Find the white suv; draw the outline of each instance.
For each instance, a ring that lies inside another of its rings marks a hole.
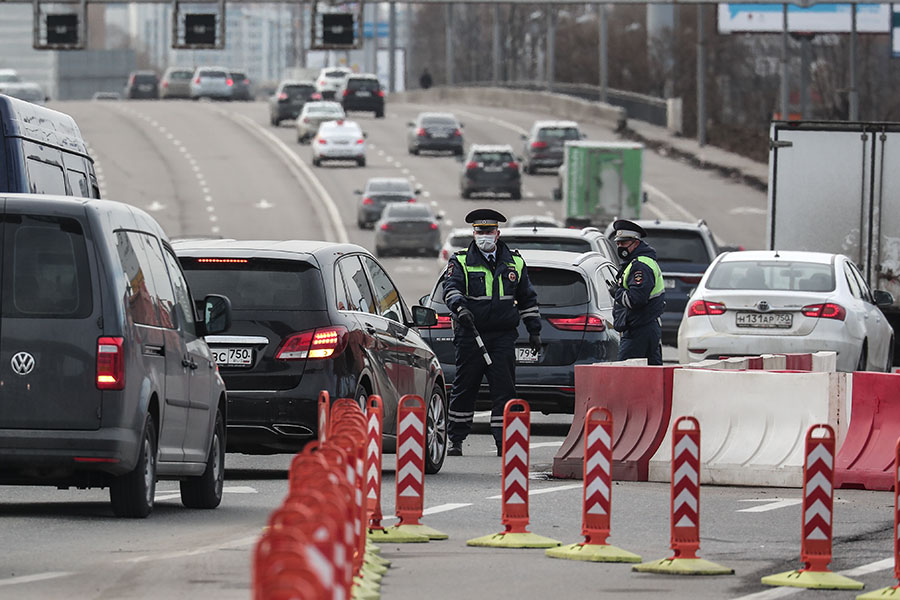
[[[326,67],[321,70],[316,80],[316,87],[318,92],[322,95],[322,99],[330,99],[334,98],[337,91],[343,84],[347,77],[353,73],[351,69],[344,67]]]

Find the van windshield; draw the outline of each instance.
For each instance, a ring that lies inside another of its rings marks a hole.
[[[249,259],[245,262],[225,262],[220,259],[181,258],[182,265],[194,298],[202,298],[210,294],[219,294],[228,297],[234,310],[326,310],[322,273],[316,267],[304,262],[257,259]]]

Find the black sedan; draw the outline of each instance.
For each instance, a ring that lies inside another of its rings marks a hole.
[[[431,256],[438,256],[442,245],[441,235],[438,222],[443,216],[434,214],[430,206],[424,204],[394,203],[385,207],[380,220],[375,225],[375,256],[384,256],[388,254],[425,254]]]
[[[287,80],[281,82],[275,92],[269,99],[270,125],[277,126],[284,120],[293,120],[297,118],[305,104],[313,99],[312,95],[316,93],[315,83],[311,81],[297,81]]]
[[[574,411],[575,389],[575,365],[618,360],[619,334],[612,329],[612,302],[604,281],[614,279],[616,267],[599,253],[591,252],[579,255],[566,252],[522,250],[521,254],[526,263],[529,277],[537,293],[542,323],[542,347],[536,354],[528,345],[529,336],[523,324],[519,324],[519,335],[516,345],[516,397],[527,400],[533,409],[546,413],[570,413]],[[451,317],[443,299],[443,274],[430,295],[422,298],[420,302],[438,312],[437,325],[420,328],[424,339],[431,345],[440,361],[448,384],[452,384],[456,369]],[[479,410],[491,409],[487,386],[483,382],[476,405]]]
[[[449,151],[456,155],[462,156],[464,145],[462,130],[463,126],[452,113],[420,113],[415,120],[407,123],[408,128],[407,139],[408,153],[417,155],[422,151]]]
[[[175,247],[191,289],[202,298],[210,289],[227,294],[232,303],[232,325],[227,335],[206,337],[228,390],[227,443],[228,451],[258,454],[296,452],[317,435],[317,400],[320,390],[327,390],[332,398],[354,398],[362,405],[370,394],[380,395],[384,402],[385,447],[389,451],[395,447],[398,398],[408,393],[423,396],[428,407],[426,470],[432,474],[441,468],[446,450],[446,383],[436,356],[415,328],[436,323],[434,311],[417,305],[409,310],[384,268],[368,251],[357,245],[309,241],[183,240]]]
[[[388,177],[378,177],[369,179],[363,190],[355,190],[355,194],[361,196],[357,211],[357,224],[360,229],[371,228],[381,217],[384,207],[394,202],[407,203],[415,202],[420,192],[419,188],[414,189],[410,181],[406,178]]]

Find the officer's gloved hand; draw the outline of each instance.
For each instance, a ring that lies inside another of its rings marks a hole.
[[[537,333],[532,333],[529,337],[529,345],[536,353],[540,351],[542,344],[541,336]]]
[[[615,280],[606,280],[606,284],[610,294],[613,299],[615,299],[616,294],[619,288],[619,286]]]
[[[457,319],[459,323],[463,326],[470,328],[474,328],[474,316],[471,310],[465,307],[459,309],[457,315]]]

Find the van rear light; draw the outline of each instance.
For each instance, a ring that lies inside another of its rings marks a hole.
[[[343,97],[348,97],[350,95],[350,91],[348,90],[344,90],[343,93]]]
[[[453,134],[454,137],[461,137],[462,133],[461,133],[460,129],[456,128],[458,129],[454,129]]]
[[[724,304],[702,300],[697,300],[690,305],[687,317],[698,316],[704,316],[720,315],[725,313],[726,309]]]
[[[437,315],[437,322],[435,325],[428,327],[422,327],[422,329],[447,329],[451,328],[452,324],[451,317],[447,315]]]
[[[424,128],[418,128],[416,132],[416,136],[420,137],[424,137],[428,134]]]
[[[383,98],[384,96],[384,92],[383,90],[379,90],[377,93],[377,96]]]
[[[445,260],[449,260],[449,253],[447,249],[442,249],[441,254],[442,259]]]
[[[293,334],[284,341],[275,355],[276,360],[290,360],[321,359],[334,357],[338,355],[347,347],[348,329],[342,326],[331,326]]]
[[[98,337],[96,372],[96,387],[101,390],[123,390],[125,383],[123,337]]]
[[[364,197],[362,201],[362,204],[365,205],[370,205],[374,204],[374,202],[372,198],[370,197]]]
[[[684,283],[689,284],[699,284],[702,278],[702,275],[697,275],[695,276],[682,276],[677,278]]]
[[[547,319],[552,325],[558,329],[568,331],[602,332],[606,329],[605,323],[601,317],[594,315],[581,315],[574,317],[556,317]]]
[[[801,313],[805,316],[809,317],[829,319],[844,320],[846,315],[845,309],[840,305],[832,303],[824,303],[822,304],[816,304],[805,306],[801,309]]]
[[[534,150],[545,149],[549,145],[545,142],[540,141],[536,141],[531,143],[530,147]]]
[[[471,161],[466,164],[466,169],[469,170],[473,170],[478,168],[478,163],[474,161]]]

